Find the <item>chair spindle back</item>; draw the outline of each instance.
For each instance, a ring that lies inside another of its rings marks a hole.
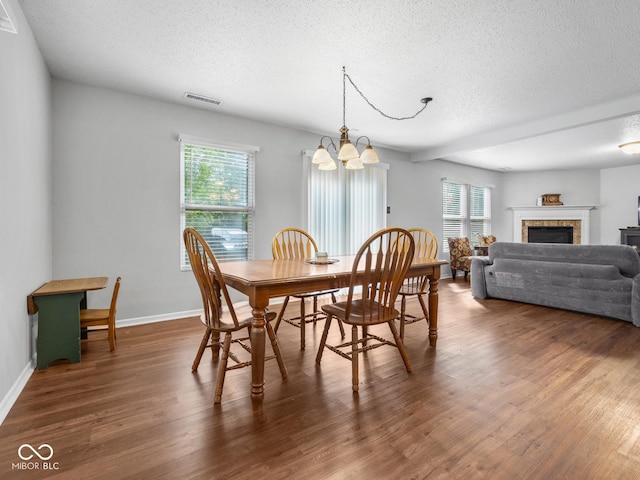
[[[272,253],[274,259],[305,259],[312,258],[318,250],[315,240],[304,230],[296,228],[287,228],[278,232],[274,237],[272,241]]]
[[[414,259],[422,258],[434,259],[437,259],[438,249],[438,242],[434,234],[428,230],[421,228],[412,228],[407,230],[413,237],[415,246]],[[405,286],[414,288],[414,289],[425,293],[429,283],[426,276],[418,276],[416,277],[410,277],[406,279]]]
[[[396,298],[413,259],[415,247],[412,235],[406,230],[394,227],[381,230],[370,237],[362,246],[355,257],[346,306],[345,317],[349,318],[355,290],[361,290],[365,318],[377,315],[380,318],[392,315]],[[359,269],[363,269],[362,273],[358,273]]]
[[[183,233],[184,242],[191,267],[201,292],[204,312],[204,323],[212,328],[219,328],[222,311],[221,295],[223,297],[235,325],[239,328],[239,323],[219,267],[214,255],[209,246],[200,233],[192,228],[186,228]]]

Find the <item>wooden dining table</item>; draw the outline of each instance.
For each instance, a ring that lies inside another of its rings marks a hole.
[[[355,255],[331,257],[337,262],[325,264],[315,264],[303,259],[255,260],[224,262],[220,265],[225,284],[247,295],[253,318],[250,336],[252,361],[252,372],[251,395],[254,407],[262,404],[264,397],[265,323],[264,314],[271,298],[281,297],[349,286]],[[407,276],[427,276],[429,283],[428,301],[429,311],[429,344],[435,347],[437,339],[438,297],[438,281],[440,277],[440,267],[448,262],[439,260],[415,258]]]

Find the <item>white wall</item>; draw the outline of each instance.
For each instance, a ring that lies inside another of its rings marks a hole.
[[[17,35],[0,30],[0,203],[1,207],[0,286],[0,422],[4,419],[13,401],[30,373],[30,351],[29,318],[26,308],[26,296],[51,278],[52,265],[51,242],[51,181],[50,78],[28,25],[17,2],[13,0],[2,0],[18,30]]]
[[[567,206],[574,205],[592,205],[598,208],[591,210],[590,225],[590,243],[595,244],[601,243],[601,228],[600,221],[602,214],[600,207],[600,170],[586,169],[586,170],[530,172],[507,172],[503,174],[502,190],[503,206],[500,222],[502,226],[507,228],[507,233],[504,238],[512,242],[513,230],[513,213],[508,207],[536,206],[537,197],[547,193],[560,193],[562,202]]]
[[[587,169],[583,170],[510,173],[503,174],[503,189],[504,207],[517,206],[533,206],[537,197],[544,193],[562,193],[561,199],[565,205],[595,205],[596,209],[591,211],[590,236],[592,244],[618,244],[620,239],[620,228],[638,225],[637,204],[640,188],[637,181],[640,177],[640,165],[599,170]],[[507,227],[508,232],[512,231],[512,212],[506,209],[503,213],[502,225]]]
[[[137,319],[186,312],[201,308],[199,295],[192,273],[179,270],[179,257],[181,237],[179,218],[179,145],[176,138],[181,133],[235,143],[260,146],[256,167],[256,199],[255,232],[256,258],[271,258],[271,238],[281,227],[302,226],[302,150],[316,148],[320,136],[310,133],[216,113],[210,110],[196,109],[57,79],[53,83],[54,157],[53,191],[54,207],[53,241],[54,255],[53,274],[57,278],[105,275],[113,281],[118,275],[124,277],[118,303],[118,319]],[[392,170],[408,160],[408,154],[379,149],[382,158],[392,164]],[[110,286],[107,290],[88,294],[90,303],[107,304]]]
[[[389,175],[389,195],[392,200],[391,205],[391,211],[396,224],[405,227],[417,227],[426,228],[437,236],[439,243],[439,257],[448,260],[448,255],[443,255],[442,234],[442,178],[449,178],[476,184],[496,186],[492,189],[492,233],[502,239],[506,234],[499,218],[493,221],[493,219],[502,208],[501,187],[501,173],[477,168],[470,167],[439,160],[433,160],[427,162],[405,163],[397,168],[392,168]]]
[[[301,151],[317,146],[319,135],[216,113],[56,79],[53,92],[54,154],[53,194],[54,202],[54,276],[58,278],[101,275],[123,277],[118,310],[118,319],[137,319],[191,311],[200,308],[200,299],[191,273],[179,271],[180,228],[179,219],[179,153],[178,134],[182,133],[260,147],[256,167],[256,219],[255,232],[256,258],[270,258],[270,241],[276,232],[285,226],[301,226],[303,216]],[[408,227],[420,226],[434,231],[441,241],[441,178],[446,176],[480,183],[500,185],[500,173],[443,162],[410,163],[408,154],[379,148],[381,159],[390,164],[388,203],[391,209],[387,225]],[[90,292],[90,302],[107,303],[110,291]],[[497,220],[494,232],[504,238],[505,231]],[[496,187],[495,204],[501,208],[501,197]]]
[[[620,229],[630,226],[638,226],[638,198],[640,194],[640,165],[616,168],[604,169],[600,173],[601,207],[602,214],[601,221],[601,239],[603,244],[615,244],[620,242]]]
[[[256,258],[269,258],[272,235],[285,226],[303,226],[301,149],[314,149],[320,136],[306,132],[118,92],[57,79],[53,83],[54,155],[53,194],[54,206],[53,242],[54,254],[53,275],[58,278],[95,275],[122,276],[124,281],[119,302],[119,320],[179,314],[200,308],[200,300],[191,273],[179,271],[180,228],[179,223],[179,155],[178,134],[182,133],[260,147],[256,168],[256,215],[255,236]],[[544,193],[560,193],[566,205],[600,205],[600,171],[591,170],[515,173],[501,173],[439,161],[411,163],[407,154],[380,148],[382,160],[390,164],[388,205],[392,208],[387,224],[407,227],[422,226],[435,232],[441,244],[441,179],[445,177],[493,186],[492,232],[501,240],[511,241],[512,214],[508,207],[534,205],[537,197]],[[600,207],[592,214],[591,243],[598,243],[600,238],[600,211]],[[90,293],[90,302],[106,304],[110,294],[109,290]],[[615,185],[604,187],[616,193]]]

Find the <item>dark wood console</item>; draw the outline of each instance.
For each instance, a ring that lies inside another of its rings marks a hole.
[[[629,227],[625,228],[620,228],[620,243],[624,245],[629,245],[634,247],[640,253],[640,227]]]

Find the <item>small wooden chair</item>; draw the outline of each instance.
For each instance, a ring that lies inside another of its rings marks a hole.
[[[116,328],[115,323],[117,299],[120,287],[121,277],[117,277],[115,284],[109,309],[80,309],[80,327],[87,330],[87,335],[91,332],[98,330],[106,330],[110,347],[110,351],[114,351],[116,346]]]
[[[414,239],[408,231],[398,228],[387,228],[376,233],[365,242],[356,255],[353,266],[347,300],[343,302],[321,306],[327,317],[320,345],[316,357],[316,363],[320,364],[325,347],[352,362],[352,388],[355,393],[359,390],[358,367],[358,354],[386,345],[397,348],[403,360],[407,372],[411,372],[411,367],[405,347],[394,322],[399,313],[395,308],[395,301],[414,256]],[[352,326],[352,341],[330,346],[326,343],[330,327],[334,317]],[[388,323],[393,337],[392,341],[370,333],[367,328],[382,323]],[[358,334],[358,327],[362,327],[362,339]]]
[[[400,324],[400,335],[404,340],[404,334],[405,324],[410,324],[425,319],[429,326],[429,315],[427,307],[424,300],[424,295],[428,294],[429,280],[427,276],[420,276],[406,278],[399,292],[401,299]],[[436,260],[438,251],[438,242],[434,234],[425,229],[419,228],[413,228],[407,230],[414,237],[415,249],[414,258],[426,258]],[[422,309],[423,316],[416,316],[406,314],[406,303],[407,297],[416,296]]]
[[[245,350],[250,353],[249,333],[252,321],[251,310],[247,309],[246,316],[239,317],[232,303],[218,264],[209,246],[201,235],[195,229],[188,228],[183,231],[183,237],[192,270],[199,286],[203,303],[203,312],[201,320],[205,327],[205,332],[192,366],[192,371],[196,372],[205,348],[211,348],[214,360],[218,358],[220,348],[222,345],[222,357],[219,363],[214,401],[215,405],[221,403],[221,399],[226,371],[252,365],[250,360],[243,363],[231,350],[232,343],[237,343]],[[275,355],[266,357],[265,360],[276,358],[283,378],[287,378],[287,371],[282,358],[276,336],[270,322],[275,318],[276,312],[266,312],[265,317],[265,326]],[[247,337],[233,338],[233,333],[247,328]],[[227,367],[229,357],[235,362],[232,366]],[[221,333],[225,334],[223,343],[219,342]],[[222,295],[228,311],[223,310]]]
[[[467,279],[471,266],[472,251],[468,237],[450,237],[448,240],[450,259],[450,267],[453,280],[455,280],[457,271],[460,270],[464,272],[465,279]]]
[[[286,297],[278,315],[274,329],[276,334],[282,320],[300,329],[300,349],[305,350],[305,324],[314,323],[327,317],[318,307],[318,297],[324,295],[331,295],[332,303],[336,302],[335,294],[339,289],[333,289],[302,294],[292,296],[300,301],[300,315],[289,318],[283,317],[291,296]],[[299,228],[286,228],[279,231],[272,240],[272,253],[274,259],[312,259],[318,250],[317,244],[310,234]],[[305,310],[305,300],[312,297],[313,303],[313,310],[307,314]],[[344,329],[340,323],[341,332],[344,338]]]

